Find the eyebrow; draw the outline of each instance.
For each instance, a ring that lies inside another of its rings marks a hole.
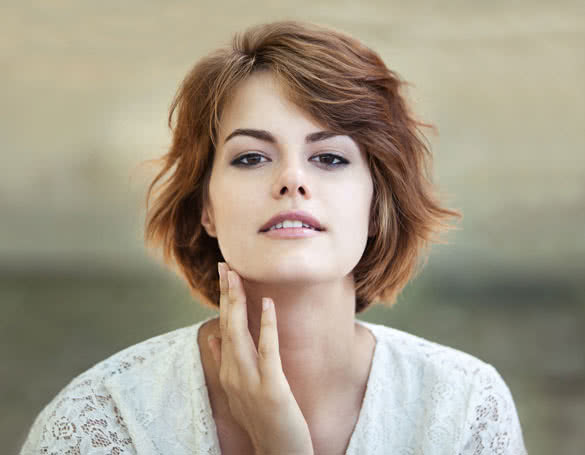
[[[247,136],[272,143],[277,143],[277,141],[271,133],[265,130],[251,129],[239,129],[241,128],[235,130],[225,139],[224,144],[233,137],[238,136]],[[328,139],[336,136],[340,136],[340,134],[329,131],[320,131],[308,134],[305,138],[305,143],[308,144]]]

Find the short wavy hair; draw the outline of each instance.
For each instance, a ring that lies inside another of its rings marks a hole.
[[[440,232],[454,228],[445,221],[451,217],[462,218],[461,213],[440,206],[431,172],[432,156],[420,127],[434,127],[414,119],[401,88],[408,84],[386,66],[378,54],[354,38],[325,26],[295,21],[280,21],[254,26],[234,36],[231,45],[217,50],[197,62],[183,80],[170,107],[168,125],[172,133],[172,143],[167,153],[154,161],[163,167],[149,186],[146,197],[145,243],[147,247],[162,248],[165,264],[178,266],[178,272],[188,283],[192,295],[204,306],[219,308],[219,280],[217,262],[224,261],[217,239],[208,235],[200,222],[204,202],[209,200],[209,184],[221,113],[237,85],[257,70],[270,70],[279,82],[289,100],[319,122],[338,134],[349,135],[365,152],[374,187],[371,209],[370,229],[376,234],[369,237],[363,255],[353,271],[356,295],[355,313],[359,313],[375,302],[391,308],[402,290],[427,262],[429,246],[433,243],[448,243],[437,238]],[[155,185],[168,173],[168,177],[155,191]],[[173,117],[176,112],[176,123],[173,128]]]

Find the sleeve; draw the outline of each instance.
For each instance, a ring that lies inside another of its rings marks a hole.
[[[98,384],[94,384],[90,378],[74,386],[69,386],[62,390],[41,412],[35,420],[20,451],[20,455],[31,455],[35,454],[52,455],[72,454],[87,455],[106,455],[136,454],[132,441],[125,423],[111,396]]]
[[[467,406],[465,422],[458,452],[459,455],[527,455],[519,419],[510,390],[496,369],[488,363],[475,374]]]

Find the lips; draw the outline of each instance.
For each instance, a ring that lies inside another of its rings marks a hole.
[[[284,211],[274,216],[269,220],[260,228],[260,232],[264,232],[268,231],[271,227],[286,220],[297,220],[309,225],[319,232],[325,230],[318,220],[309,213],[304,211]]]

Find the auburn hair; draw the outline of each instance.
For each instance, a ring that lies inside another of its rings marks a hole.
[[[154,161],[162,167],[148,188],[146,202],[145,242],[148,247],[162,248],[165,264],[178,266],[177,272],[187,281],[192,296],[202,304],[214,308],[219,308],[219,279],[217,263],[224,260],[216,238],[210,237],[200,223],[204,202],[209,200],[208,188],[222,110],[230,99],[236,86],[255,71],[268,70],[276,77],[290,101],[331,130],[351,137],[365,152],[375,188],[370,211],[375,235],[369,237],[363,255],[353,271],[356,295],[355,313],[361,313],[373,302],[391,307],[410,279],[416,276],[428,260],[428,251],[431,243],[447,243],[437,238],[440,232],[454,228],[445,221],[452,217],[462,218],[461,213],[441,206],[433,184],[431,170],[432,156],[420,127],[435,128],[415,119],[402,92],[406,83],[395,72],[388,69],[378,54],[354,38],[325,26],[295,21],[281,21],[254,26],[234,36],[230,46],[218,49],[197,62],[180,85],[169,110],[168,125],[172,133],[172,143],[167,153]],[[168,172],[168,177],[154,188]]]

